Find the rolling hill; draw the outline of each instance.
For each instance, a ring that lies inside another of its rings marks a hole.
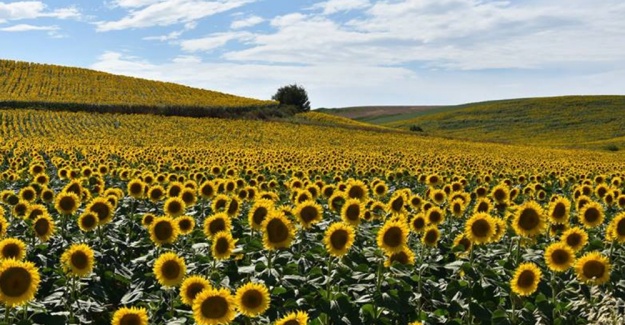
[[[369,122],[389,127],[408,129],[413,126],[419,126],[427,135],[475,141],[522,144],[574,148],[585,148],[615,150],[625,149],[625,96],[564,96],[558,97],[514,99],[483,102],[452,106],[443,106],[417,111],[394,114],[392,112],[379,114],[373,118],[368,118]],[[330,110],[329,113],[339,114],[340,110]]]

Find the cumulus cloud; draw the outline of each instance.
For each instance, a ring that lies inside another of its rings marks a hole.
[[[259,24],[265,21],[262,17],[256,16],[251,16],[246,18],[233,21],[230,27],[233,29],[239,29],[251,27]]]
[[[332,0],[328,1],[322,2],[316,4],[311,7],[311,9],[321,9],[325,15],[333,14],[338,12],[349,11],[353,10],[366,8],[370,6],[369,0]]]
[[[39,31],[55,31],[59,30],[59,27],[54,25],[52,26],[38,26],[26,24],[17,24],[19,25],[15,25],[7,27],[0,28],[0,31],[7,32],[18,32]]]
[[[80,13],[75,7],[68,7],[51,10],[48,9],[47,5],[40,1],[19,1],[7,3],[0,1],[0,22],[12,21],[13,20],[34,19],[44,17],[48,17],[61,19],[76,18],[80,17]]]

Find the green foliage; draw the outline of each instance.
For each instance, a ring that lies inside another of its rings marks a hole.
[[[306,90],[302,87],[295,84],[284,86],[277,90],[276,94],[273,95],[272,99],[279,102],[283,105],[293,105],[298,107],[301,111],[305,112],[310,110],[310,102]]]

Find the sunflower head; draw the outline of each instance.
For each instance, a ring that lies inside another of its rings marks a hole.
[[[426,218],[428,222],[428,224],[439,225],[443,223],[445,219],[445,215],[444,211],[440,208],[436,206],[433,206],[425,212]]]
[[[587,228],[590,229],[598,226],[602,224],[604,219],[604,209],[599,203],[595,202],[589,202],[583,206],[580,210],[578,216],[579,221]]]
[[[99,225],[103,225],[112,221],[114,213],[114,206],[110,203],[106,197],[97,197],[90,202],[86,207],[85,211],[94,213],[97,216]]]
[[[343,221],[352,225],[355,226],[359,225],[362,218],[365,210],[365,206],[360,200],[356,199],[347,199],[343,205],[341,211],[341,217]]]
[[[323,216],[323,210],[321,206],[313,201],[309,200],[301,203],[296,206],[294,213],[300,223],[304,229],[309,229],[315,224],[321,221]]]
[[[180,290],[180,297],[182,302],[187,305],[192,306],[194,300],[199,293],[207,289],[211,289],[213,288],[210,283],[205,277],[197,275],[193,275],[186,278],[182,283]]]
[[[533,237],[542,233],[545,229],[547,224],[546,223],[544,211],[540,205],[533,201],[528,201],[519,207],[516,212],[512,224],[513,228],[518,235],[528,237]]]
[[[542,274],[539,268],[533,263],[529,262],[525,262],[518,266],[510,283],[511,288],[512,292],[513,292],[520,296],[526,296],[530,295],[536,291]]]
[[[56,229],[54,221],[50,216],[46,213],[35,218],[33,222],[32,227],[36,237],[40,239],[43,242],[47,242],[51,238],[54,233]]]
[[[625,212],[621,212],[621,213],[615,216],[611,223],[612,238],[620,243],[621,243],[625,242]]]
[[[563,224],[568,222],[570,213],[571,202],[567,199],[563,197],[557,197],[556,199],[552,200],[549,206],[549,210],[548,215],[551,223],[558,224]]]
[[[182,199],[178,197],[171,197],[165,201],[163,209],[164,209],[165,214],[172,217],[173,218],[183,215],[185,211],[186,207],[186,205]]]
[[[59,213],[67,215],[71,215],[75,213],[78,209],[81,202],[79,196],[72,192],[62,192],[56,195],[55,202],[55,208]]]
[[[428,224],[424,214],[423,213],[419,213],[412,217],[410,221],[410,227],[413,232],[418,233],[422,233]]]
[[[84,277],[89,275],[92,271],[94,263],[94,252],[87,244],[72,244],[61,256],[61,262],[66,273],[72,276],[79,277]]]
[[[341,257],[347,253],[353,244],[355,237],[355,232],[352,226],[346,223],[340,222],[335,222],[328,227],[323,238],[323,242],[329,254],[336,257]]]
[[[223,213],[217,213],[205,219],[203,226],[204,233],[206,237],[211,238],[219,232],[223,231],[230,232],[231,230],[231,219],[227,214],[222,212]]]
[[[385,267],[391,267],[395,263],[406,265],[414,265],[415,261],[415,255],[413,251],[408,247],[404,246],[401,251],[388,255],[384,263]]]
[[[262,223],[267,215],[271,213],[274,209],[274,204],[272,200],[261,199],[256,201],[249,211],[248,216],[248,222],[251,228],[255,230],[260,230]]]
[[[583,229],[578,227],[572,227],[563,233],[560,239],[562,243],[564,243],[570,247],[576,252],[580,250],[587,244],[588,240],[588,236],[587,232]]]
[[[262,224],[263,238],[263,245],[265,249],[269,250],[284,249],[290,247],[295,235],[295,230],[291,221],[285,217],[282,213],[276,212],[266,217]]]
[[[545,260],[547,267],[551,270],[555,272],[563,272],[569,269],[573,265],[575,258],[575,253],[572,248],[565,244],[560,242],[556,242],[548,246],[545,252]]]
[[[269,307],[270,303],[270,297],[268,289],[264,284],[248,282],[248,283],[238,288],[235,295],[235,301],[237,308],[241,314],[250,317],[256,317],[263,314]]]
[[[176,241],[180,233],[178,226],[178,222],[175,222],[171,217],[167,216],[162,216],[155,219],[151,224],[149,228],[150,238],[156,245],[160,246],[166,244],[170,244]]]
[[[24,262],[13,259],[9,259],[0,262],[0,301],[7,306],[17,306],[25,304],[32,300],[39,286],[40,280],[39,271],[33,263],[29,262]]]
[[[597,251],[587,253],[576,262],[574,267],[578,279],[582,282],[592,285],[599,285],[607,282],[610,277],[611,266],[608,258]]]
[[[161,201],[165,196],[165,189],[160,185],[152,185],[148,190],[147,195],[148,199],[154,203],[157,203]]]
[[[471,251],[473,245],[471,241],[464,233],[459,233],[455,238],[453,244],[454,247],[459,247],[461,244],[463,249],[460,253],[460,255]]]
[[[408,229],[407,225],[401,220],[388,220],[382,227],[378,232],[376,240],[379,248],[380,248],[388,255],[401,251],[403,246],[407,243]]]
[[[308,313],[302,311],[298,311],[296,312],[292,312],[277,320],[276,319],[275,325],[307,325],[309,316]]]
[[[111,325],[128,325],[130,324],[135,325],[148,325],[149,320],[146,308],[129,307],[122,307],[115,311],[113,315]]]
[[[230,258],[235,248],[236,240],[234,239],[229,231],[221,231],[216,233],[212,238],[211,250],[213,257],[218,260],[222,260]]]
[[[207,289],[199,293],[193,301],[193,316],[197,324],[201,325],[224,324],[230,323],[236,317],[235,310],[236,303],[234,298],[228,290],[224,288],[219,289]]]
[[[84,212],[79,216],[78,221],[78,225],[81,231],[86,232],[93,231],[99,224],[99,220],[96,214],[92,212]]]
[[[26,244],[22,240],[15,238],[6,238],[1,240],[0,241],[0,259],[8,259],[23,260],[26,255]]]
[[[429,225],[424,229],[423,234],[421,238],[421,242],[425,245],[431,247],[435,247],[437,244],[439,240],[441,235],[439,230],[436,225]]]
[[[195,189],[189,188],[184,188],[181,192],[179,196],[184,202],[187,207],[189,207],[195,205],[197,201],[197,194]]]
[[[163,286],[168,287],[175,287],[181,284],[186,272],[186,264],[184,260],[174,253],[168,252],[160,255],[155,262],[153,270],[158,282]]]
[[[487,213],[476,213],[470,218],[466,221],[465,226],[465,234],[470,241],[476,244],[481,244],[488,243],[492,238],[495,234],[496,230],[496,226],[495,222],[491,216]]]

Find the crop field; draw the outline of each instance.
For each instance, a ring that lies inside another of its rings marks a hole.
[[[331,126],[336,119],[315,114],[298,117],[312,123],[105,114],[17,109],[0,110],[0,320],[6,324],[368,324],[623,324],[625,311],[625,155],[617,153],[458,141],[380,130]]]

